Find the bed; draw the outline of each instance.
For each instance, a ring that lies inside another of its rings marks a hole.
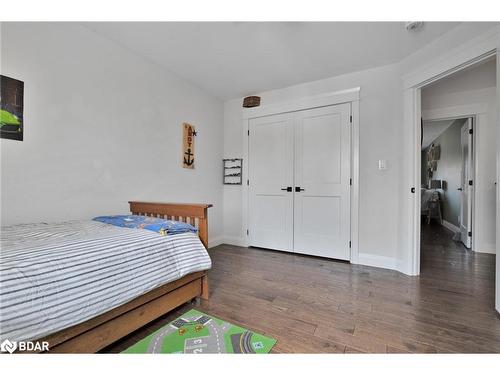
[[[2,228],[2,251],[0,267],[1,284],[0,297],[0,331],[3,341],[6,337],[12,341],[45,341],[49,343],[49,352],[91,353],[97,351],[186,302],[198,297],[208,300],[208,280],[207,271],[212,265],[206,249],[208,242],[208,230],[207,211],[210,204],[183,204],[140,202],[132,201],[129,208],[132,214],[180,221],[195,226],[199,232],[163,236],[150,230],[123,228],[91,220],[51,224],[22,225]]]

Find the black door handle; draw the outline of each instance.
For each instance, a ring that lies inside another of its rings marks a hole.
[[[303,189],[299,186],[296,186],[295,188],[295,192],[298,192],[305,191],[305,189]]]
[[[290,187],[282,188],[280,189],[283,191],[292,192],[292,187],[288,186]]]

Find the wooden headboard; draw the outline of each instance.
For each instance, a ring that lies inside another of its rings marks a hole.
[[[177,203],[161,203],[151,202],[129,201],[131,214],[157,217],[189,223],[197,228],[200,239],[206,248],[208,249],[208,224],[207,209],[213,206],[210,204],[199,204]]]

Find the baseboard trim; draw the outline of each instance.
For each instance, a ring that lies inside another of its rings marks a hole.
[[[246,241],[245,239],[241,237],[225,236],[223,239],[223,243],[225,244],[243,247],[246,247]]]
[[[418,272],[417,274],[415,273],[414,272],[409,264],[400,260],[397,260],[397,266],[396,270],[408,276],[418,276]]]
[[[399,271],[398,262],[396,258],[382,256],[370,254],[363,253],[359,253],[358,264],[368,266],[382,268]]]
[[[402,272],[400,269],[401,263],[395,258],[387,257],[364,253],[359,253],[358,260],[356,264],[399,271]],[[221,243],[235,246],[246,247],[246,241],[243,237],[224,236]]]
[[[456,233],[460,231],[460,228],[449,222],[445,220],[443,220],[442,223],[443,226],[451,231],[455,232]]]
[[[491,254],[496,254],[495,244],[494,246],[493,244],[491,245],[476,246],[476,248],[472,248],[473,252]]]
[[[220,236],[208,241],[208,247],[209,249],[222,244],[223,242],[224,244],[224,238],[221,236]]]

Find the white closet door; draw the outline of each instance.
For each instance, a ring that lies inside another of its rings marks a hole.
[[[291,190],[293,186],[293,125],[290,114],[283,114],[254,119],[249,121],[249,178],[250,182],[249,189],[249,245],[280,250],[293,251],[293,194]]]
[[[350,103],[296,112],[295,117],[295,153],[294,220],[294,252],[345,260],[350,259],[350,131]]]

